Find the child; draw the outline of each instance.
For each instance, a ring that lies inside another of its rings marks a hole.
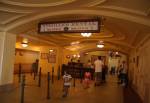
[[[84,85],[85,89],[88,88],[89,88],[89,86],[91,78],[91,74],[88,70],[86,73],[85,71],[84,78]]]
[[[66,70],[64,73],[63,79],[64,81],[63,90],[64,94],[63,92],[63,97],[67,97],[69,90],[69,88],[71,84],[71,82],[70,82],[72,78],[71,75],[67,74]]]

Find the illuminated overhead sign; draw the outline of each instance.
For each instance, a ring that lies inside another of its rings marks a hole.
[[[38,32],[41,33],[86,33],[90,32],[91,33],[95,33],[100,32],[100,20],[98,19],[88,19],[84,20],[80,20],[64,21],[48,22],[43,23],[39,23],[38,28]]]

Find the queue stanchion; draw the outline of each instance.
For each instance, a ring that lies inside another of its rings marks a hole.
[[[38,86],[41,87],[41,68],[40,66],[39,75]]]
[[[74,74],[73,72],[74,76],[73,85],[75,88],[76,84],[76,78],[75,80],[76,76],[76,72],[74,68]]]
[[[82,83],[83,79],[83,72],[81,68],[80,73],[80,83]]]
[[[48,83],[47,81],[47,99],[50,99],[50,72],[48,72],[47,79]]]
[[[34,75],[33,73],[34,77],[33,79],[35,80],[36,76],[35,69],[34,71]]]
[[[20,87],[21,85],[20,90],[20,103],[24,103],[24,94],[25,82],[25,75],[22,75],[21,78],[21,83]]]
[[[60,80],[60,67],[59,65],[58,72],[58,80]]]
[[[76,81],[74,76],[74,84],[73,84],[75,88],[76,84]]]
[[[22,69],[21,64],[19,64],[19,68],[18,79],[19,84],[21,80],[21,71],[22,73],[21,69],[21,67]]]
[[[54,66],[52,66],[52,85],[54,82]]]

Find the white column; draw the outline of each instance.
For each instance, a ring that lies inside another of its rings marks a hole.
[[[13,83],[13,73],[14,67],[15,51],[16,35],[5,32],[0,32],[0,86],[3,85],[9,84]]]

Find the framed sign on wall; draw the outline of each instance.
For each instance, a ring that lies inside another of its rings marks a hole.
[[[54,50],[50,52],[49,51],[48,58],[48,63],[56,63],[57,53],[57,52],[58,51]]]
[[[48,53],[41,53],[41,59],[47,59],[48,57]]]

